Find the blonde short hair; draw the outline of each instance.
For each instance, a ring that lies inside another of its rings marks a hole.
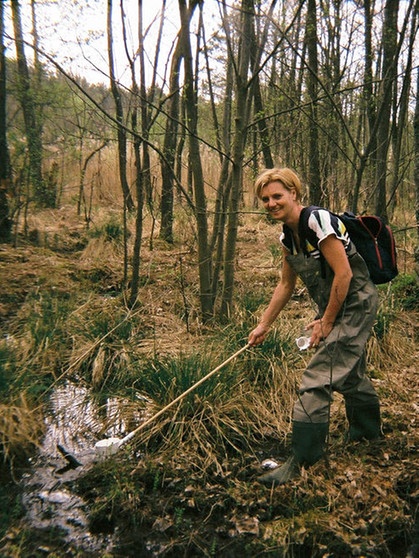
[[[280,182],[288,191],[295,190],[296,193],[297,201],[301,200],[302,192],[302,187],[301,182],[297,174],[292,170],[288,168],[273,168],[271,169],[265,169],[257,178],[255,184],[255,191],[258,198],[261,199],[263,188],[272,182]]]

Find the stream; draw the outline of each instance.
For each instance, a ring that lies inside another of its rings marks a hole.
[[[89,531],[86,503],[77,495],[72,492],[72,485],[79,476],[98,459],[104,459],[96,455],[94,445],[99,438],[120,437],[126,433],[126,426],[121,415],[123,401],[110,398],[100,403],[95,401],[87,389],[70,383],[55,389],[50,398],[50,407],[45,414],[46,432],[40,451],[31,460],[31,471],[23,475],[21,482],[23,504],[26,511],[25,523],[31,528],[53,533],[59,532],[60,539],[74,552],[95,555],[111,552],[113,545],[111,535],[104,536],[93,534]],[[48,554],[50,550],[48,546],[43,545],[42,551]],[[104,433],[104,425],[108,425]]]

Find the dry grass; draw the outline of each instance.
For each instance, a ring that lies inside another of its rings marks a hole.
[[[0,445],[1,451],[5,460],[14,460],[27,457],[33,452],[34,448],[38,447],[40,438],[43,433],[43,427],[42,416],[31,407],[22,394],[14,404],[0,404]]]
[[[257,460],[255,450],[265,444],[264,440],[270,440],[272,444],[284,445],[289,432],[290,425],[288,416],[295,391],[294,378],[277,365],[270,365],[267,361],[265,372],[268,377],[263,380],[264,386],[269,385],[268,389],[262,389],[253,381],[248,381],[253,372],[247,368],[251,365],[245,358],[235,366],[241,370],[234,376],[234,380],[226,373],[220,372],[220,377],[208,393],[191,395],[153,423],[135,439],[134,444],[140,451],[147,447],[147,452],[155,453],[159,460],[170,459],[174,452],[180,454],[204,475],[213,474],[227,475],[229,470],[229,460],[232,455],[248,455]],[[170,391],[165,394],[168,401],[173,400],[179,393]],[[151,416],[154,410],[149,409]]]
[[[179,544],[179,555],[185,555],[193,539],[202,550],[201,555],[210,555],[211,537],[218,543],[218,556],[228,556],[229,549],[246,556],[243,549],[249,544],[249,555],[295,556],[296,548],[312,549],[315,556],[338,555],[388,556],[389,543],[397,538],[393,531],[406,536],[412,523],[414,479],[418,472],[414,452],[418,441],[417,422],[419,384],[416,371],[418,322],[416,314],[399,311],[387,290],[380,291],[384,313],[368,346],[369,366],[382,402],[386,445],[376,448],[357,445],[350,448],[344,445],[345,417],[342,399],[337,397],[332,409],[329,470],[322,463],[306,472],[295,484],[271,492],[253,482],[263,457],[283,459],[287,456],[291,413],[297,386],[308,355],[298,352],[293,341],[315,312],[301,285],[263,347],[245,352],[232,367],[221,372],[203,392],[198,391],[144,430],[116,460],[102,465],[91,513],[107,514],[122,526],[140,524],[151,540],[162,544],[161,557],[170,544]],[[34,226],[43,231],[44,246],[1,247],[0,266],[4,288],[0,305],[3,333],[11,335],[17,366],[15,376],[10,379],[11,392],[20,389],[21,395],[7,400],[4,390],[0,413],[0,442],[6,459],[37,443],[42,433],[42,419],[34,410],[61,380],[76,376],[100,396],[109,392],[124,403],[124,420],[129,430],[138,426],[138,413],[153,414],[186,387],[171,383],[144,408],[137,401],[127,404],[123,396],[126,390],[137,391],[141,375],[151,363],[171,363],[179,371],[187,358],[196,358],[196,379],[236,350],[260,315],[277,281],[280,258],[277,248],[278,228],[253,215],[246,215],[240,228],[236,265],[236,308],[233,324],[204,326],[200,323],[197,296],[198,273],[193,242],[193,227],[185,212],[177,224],[175,246],[162,245],[147,217],[142,255],[142,284],[139,305],[133,312],[126,307],[127,293],[121,290],[123,251],[119,242],[86,232],[70,208],[64,208],[60,218],[50,212],[37,216]],[[166,535],[155,527],[176,509],[181,509],[191,523],[174,521]],[[101,231],[113,216],[103,210],[96,214],[94,226]],[[109,510],[109,493],[119,492]],[[93,471],[85,480],[87,484],[97,482]],[[28,389],[31,381],[39,386],[35,395]],[[121,476],[126,475],[126,486],[121,488]],[[193,356],[202,354],[207,363]]]

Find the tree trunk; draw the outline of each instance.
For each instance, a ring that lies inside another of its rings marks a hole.
[[[242,183],[242,167],[248,121],[248,101],[249,89],[248,74],[250,63],[250,53],[252,41],[252,27],[254,15],[254,0],[242,0],[241,9],[241,22],[236,79],[236,108],[234,140],[232,153],[233,157],[231,196],[229,211],[226,244],[224,266],[224,281],[221,308],[221,319],[231,318],[232,312],[234,277],[239,208]]]
[[[277,0],[273,0],[266,18],[263,31],[260,35],[259,45],[253,24],[252,27],[252,37],[251,60],[254,76],[253,96],[254,108],[254,112],[256,116],[257,127],[259,134],[265,168],[272,168],[274,164],[271,148],[271,139],[268,124],[265,115],[260,82],[260,76],[258,70],[260,63],[260,45],[264,45],[267,40],[271,26],[271,22],[273,17],[273,11]]]
[[[404,176],[409,165],[409,160],[405,165],[402,156],[402,144],[405,137],[404,131],[408,129],[409,121],[409,108],[413,61],[415,50],[416,39],[418,31],[418,17],[419,1],[417,0],[415,7],[412,6],[413,11],[412,15],[408,50],[405,71],[399,101],[396,94],[393,98],[393,122],[392,153],[393,151],[392,163],[393,175],[389,199],[389,203],[392,214],[397,203],[397,198],[396,194],[399,185]],[[405,18],[406,28],[407,26],[409,10]],[[397,111],[397,105],[399,105],[399,109]]]
[[[231,154],[231,131],[233,99],[233,86],[234,84],[232,50],[227,48],[226,73],[223,106],[223,116],[220,134],[221,147],[223,152],[221,170],[217,190],[213,228],[210,245],[211,254],[213,254],[212,294],[213,304],[215,305],[223,261],[223,257],[228,204],[231,188],[230,160]]]
[[[357,213],[359,202],[359,195],[363,176],[369,161],[373,177],[376,166],[377,138],[375,133],[377,116],[377,105],[373,87],[374,82],[373,67],[372,35],[373,21],[371,0],[364,0],[364,45],[365,53],[364,57],[363,100],[361,110],[360,118],[364,119],[364,110],[368,124],[368,129],[364,132],[365,136],[362,139],[362,143],[365,147],[361,150],[359,163],[357,167],[356,175],[356,179],[351,206],[352,211]]]
[[[7,121],[6,114],[6,64],[4,38],[4,3],[0,1],[0,242],[6,242],[10,241],[12,223],[10,217],[9,205],[7,195],[11,187],[12,176],[6,130],[6,125]]]
[[[419,281],[419,95],[416,96],[416,101],[414,117],[414,177],[415,199],[415,216],[417,245],[415,251],[415,268],[417,280]],[[417,91],[419,91],[419,67],[417,70]]]
[[[134,203],[131,195],[127,177],[127,139],[124,125],[124,113],[121,96],[115,75],[114,64],[113,42],[112,19],[112,0],[108,0],[107,30],[108,48],[108,58],[111,90],[115,105],[117,125],[118,151],[119,171],[119,175],[124,201],[124,206],[131,212],[134,208]]]
[[[181,37],[179,35],[173,54],[171,64],[169,82],[169,90],[166,113],[167,113],[163,148],[161,160],[161,173],[162,177],[160,211],[161,217],[160,238],[169,243],[173,243],[173,218],[174,196],[174,185],[176,178],[175,170],[176,164],[176,156],[180,157],[183,149],[184,139],[184,132],[178,137],[179,120],[184,116],[180,117],[180,106],[181,102],[180,87],[180,70],[184,55]],[[159,33],[159,39],[163,36]]]
[[[86,177],[87,168],[89,164],[95,155],[108,145],[108,141],[106,139],[101,145],[97,147],[85,158],[84,162],[80,171],[79,193],[78,200],[78,209],[77,214],[80,215],[81,213],[81,206],[83,202],[85,214],[85,220],[87,227],[89,227],[91,218],[88,205],[86,201],[84,185],[85,175]],[[83,150],[80,150],[81,155]]]
[[[198,4],[198,0],[192,1],[188,11],[185,0],[179,0],[179,7],[181,23],[181,40],[183,48],[185,72],[185,89],[186,111],[188,122],[191,167],[193,176],[195,211],[197,224],[200,292],[200,303],[203,322],[208,321],[213,315],[213,305],[211,289],[211,256],[209,251],[207,213],[205,188],[198,136],[198,118],[192,57],[189,27],[193,11]]]
[[[324,64],[321,88],[327,92],[328,98],[323,104],[321,118],[321,124],[327,131],[325,142],[322,146],[324,153],[322,157],[322,180],[324,184],[323,191],[323,205],[334,208],[338,207],[341,201],[342,189],[339,185],[339,179],[342,179],[338,175],[340,168],[338,164],[339,159],[338,154],[339,146],[346,151],[343,145],[345,136],[342,132],[342,107],[341,98],[339,94],[342,78],[341,68],[342,64],[341,59],[342,54],[340,40],[342,32],[341,0],[336,0],[326,4],[321,3],[321,18],[325,23],[327,38],[326,45],[323,50]]]
[[[36,107],[34,95],[31,87],[28,67],[24,47],[20,9],[18,0],[12,0],[11,4],[16,47],[19,86],[18,95],[19,101],[22,107],[27,143],[29,159],[29,174],[34,196],[38,204],[48,207],[55,206],[55,200],[50,199],[46,192],[45,186],[42,173],[42,140],[36,112]]]
[[[377,133],[377,159],[376,178],[377,192],[375,208],[376,213],[382,216],[384,220],[388,220],[387,209],[387,174],[388,170],[387,161],[388,151],[390,143],[390,126],[392,102],[391,104],[392,94],[396,85],[397,73],[397,62],[396,58],[397,48],[397,20],[399,5],[399,0],[387,0],[384,11],[385,15],[382,34],[383,52],[382,75],[380,98],[380,103],[382,107],[378,124]]]
[[[318,83],[317,79],[318,71],[317,44],[317,35],[316,0],[308,0],[307,9],[306,38],[308,58],[307,90],[311,104],[310,108],[309,127],[309,179],[310,203],[317,205],[321,205],[322,201],[321,178],[320,174],[319,151],[318,120]]]
[[[131,308],[137,302],[140,282],[141,252],[141,246],[143,227],[143,209],[144,201],[145,183],[150,180],[150,168],[148,146],[146,142],[142,143],[143,153],[143,162],[140,153],[141,141],[137,133],[134,137],[134,147],[136,170],[136,181],[137,207],[135,237],[132,262],[132,273],[130,302]],[[132,83],[134,103],[132,121],[133,132],[137,132],[137,99],[140,99],[140,111],[143,137],[147,139],[149,134],[148,123],[148,118],[144,60],[143,12],[142,0],[139,0],[138,7],[138,35],[139,43],[138,52],[140,71],[140,92],[138,89],[136,81],[134,60],[130,60],[132,76]]]
[[[160,209],[161,215],[160,238],[169,243],[173,243],[173,214],[174,192],[174,175],[178,125],[179,117],[180,94],[179,79],[180,66],[183,58],[183,52],[180,37],[175,48],[171,64],[169,93],[163,150],[163,158],[161,158],[161,170],[162,180]]]

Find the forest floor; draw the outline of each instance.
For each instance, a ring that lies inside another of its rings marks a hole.
[[[410,558],[419,556],[418,523],[419,479],[419,380],[417,364],[419,356],[419,317],[417,311],[404,311],[397,314],[393,325],[399,339],[408,339],[393,363],[389,361],[374,382],[381,400],[384,438],[378,442],[345,445],[341,405],[337,402],[336,419],[331,429],[328,463],[320,462],[287,485],[270,490],[256,482],[263,458],[284,459],[289,448],[275,445],[268,439],[255,453],[230,459],[227,474],[203,475],[180,455],[151,469],[143,463],[130,461],[127,465],[130,489],[138,492],[138,526],[128,532],[124,527],[125,518],[115,499],[99,521],[90,523],[95,532],[118,534],[118,545],[90,554],[50,536],[46,542],[45,535],[25,523],[24,512],[10,522],[0,543],[0,555],[6,558],[26,558],[30,556],[185,556],[254,557],[259,556],[344,558],[352,556]],[[18,246],[0,245],[0,329],[3,339],[8,335],[8,328],[29,296],[36,291],[55,289],[71,296],[83,289],[92,289],[99,297],[119,289],[122,281],[122,264],[120,252],[105,256],[98,243],[89,249],[81,223],[64,211],[46,213],[29,240],[21,240]],[[148,279],[142,289],[143,312],[153,318],[153,334],[143,340],[142,350],[170,354],[189,346],[198,346],[206,332],[199,323],[196,303],[191,296],[197,270],[188,266],[192,253],[186,244],[168,247],[155,240],[153,250],[144,249],[143,263]],[[276,243],[278,228],[260,224],[256,219],[240,228],[237,254],[236,297],[253,289],[270,295],[278,277]],[[78,490],[92,504],[96,489],[106,490],[106,484],[121,464],[78,471]],[[300,317],[311,314],[311,308],[302,295],[291,304],[290,312]],[[182,303],[188,310],[188,321],[180,317],[179,307]],[[186,299],[179,294],[185,282],[191,290]],[[162,475],[156,483],[156,467],[161,467]],[[23,531],[32,533],[22,542]]]

